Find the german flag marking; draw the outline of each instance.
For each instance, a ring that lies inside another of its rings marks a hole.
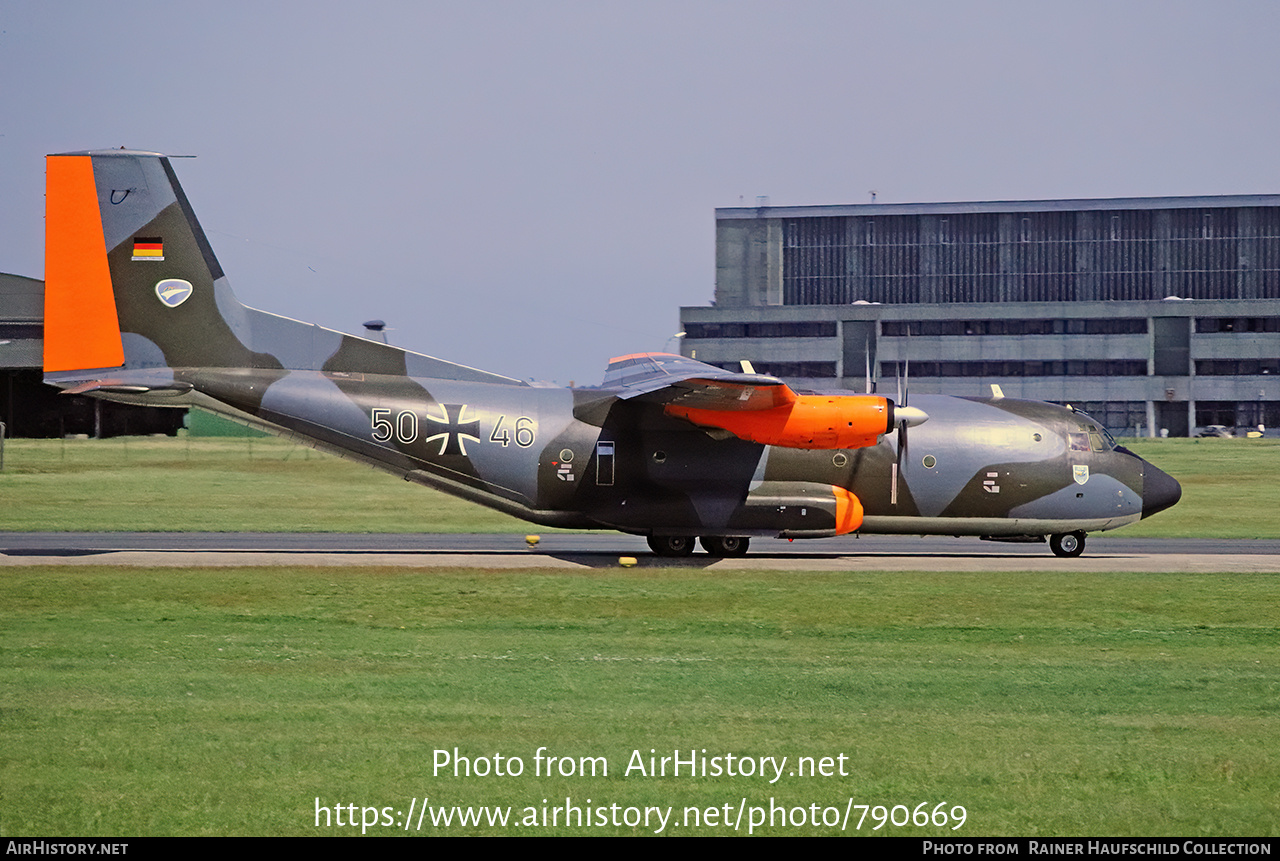
[[[163,242],[161,238],[140,238],[134,240],[132,256],[132,261],[164,261]]]

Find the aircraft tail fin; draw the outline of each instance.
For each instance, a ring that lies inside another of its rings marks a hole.
[[[245,309],[231,294],[217,260],[165,155],[124,150],[49,155],[47,159],[45,374],[108,368],[207,367],[283,367],[270,354],[253,352],[243,336]]]
[[[44,368],[48,381],[62,384],[105,376],[101,371],[208,368],[238,368],[420,376],[512,384],[518,381],[243,306],[235,297],[166,155],[122,149],[47,156],[45,345]]]
[[[55,157],[47,159],[44,366],[46,372],[123,366],[124,358],[103,237],[103,232],[91,160],[87,157]]]

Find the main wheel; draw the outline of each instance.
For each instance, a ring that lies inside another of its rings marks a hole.
[[[694,550],[694,538],[687,536],[663,535],[651,535],[647,539],[650,548],[656,555],[664,557],[682,557],[691,555]]]
[[[1080,530],[1075,532],[1054,534],[1049,537],[1049,545],[1055,556],[1072,558],[1080,556],[1084,550],[1086,534]]]
[[[704,536],[699,539],[705,551],[713,557],[741,557],[746,555],[749,545],[749,538],[737,536]]]

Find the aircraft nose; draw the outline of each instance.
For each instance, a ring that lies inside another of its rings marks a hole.
[[[1145,518],[1171,507],[1180,500],[1182,490],[1180,484],[1171,476],[1154,466],[1144,461],[1143,503],[1141,517]]]

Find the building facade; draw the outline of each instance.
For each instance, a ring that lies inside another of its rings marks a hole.
[[[757,369],[815,388],[864,389],[868,375],[892,395],[898,375],[909,369],[910,390],[985,397],[995,383],[1005,395],[1071,404],[1092,414],[1117,434],[1186,436],[1210,424],[1250,430],[1258,425],[1280,426],[1280,195],[897,205],[736,208],[716,210],[716,285],[713,305],[681,309],[684,354],[733,369],[745,358]]]

